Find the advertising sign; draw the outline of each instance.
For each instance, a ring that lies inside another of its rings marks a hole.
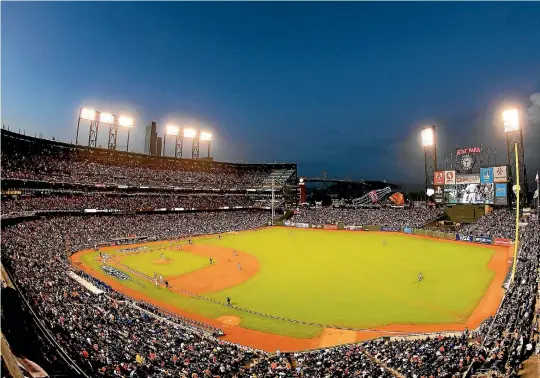
[[[334,224],[326,224],[322,227],[326,230],[337,230],[338,228],[338,226]]]
[[[456,177],[456,183],[459,184],[479,184],[480,182],[480,175],[478,174],[457,174]]]
[[[508,181],[507,172],[507,168],[508,167],[504,166],[493,167],[493,174],[494,182],[497,183],[507,182]]]
[[[492,238],[490,237],[475,237],[475,242],[483,244],[492,244]]]
[[[435,194],[434,192],[434,197],[435,203],[439,204],[444,203],[444,187],[442,186],[435,186],[434,188]]]
[[[394,232],[398,232],[400,231],[400,227],[396,226],[381,226],[381,231]]]
[[[473,242],[474,241],[474,237],[472,236],[460,234],[458,234],[460,233],[456,234],[456,240],[461,241]]]
[[[444,202],[448,204],[456,204],[457,202],[457,190],[456,185],[452,185],[450,186],[445,186],[444,189]]]
[[[485,183],[493,183],[493,168],[491,167],[489,168],[480,168],[480,182],[484,184]]]
[[[362,226],[347,225],[343,227],[345,228],[344,229],[352,231],[360,231],[362,230]]]
[[[435,171],[434,174],[434,185],[444,185],[444,171]]]
[[[494,186],[493,182],[488,184],[461,184],[457,185],[456,192],[457,196],[456,199],[458,204],[494,204]]]
[[[470,154],[474,154],[481,153],[482,151],[481,147],[468,147],[470,148],[457,149],[456,155],[459,156],[459,155]]]
[[[502,184],[501,183],[497,183],[496,185],[495,183],[495,204],[498,205],[507,205],[507,185],[506,183]]]
[[[510,239],[502,238],[494,238],[494,245],[503,246],[510,246],[512,241]]]
[[[310,225],[307,223],[296,223],[295,226],[297,228],[309,228]]]
[[[452,185],[456,184],[455,171],[451,170],[453,171],[445,171],[444,182],[445,185]]]
[[[403,228],[404,233],[411,234],[413,233],[413,229],[409,227],[404,227],[404,230]]]

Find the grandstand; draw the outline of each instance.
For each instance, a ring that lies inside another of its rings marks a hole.
[[[384,334],[373,329],[354,329],[336,328],[339,342],[323,347],[299,338],[287,349],[276,350],[286,337],[230,325],[191,314],[180,315],[173,305],[159,306],[145,299],[132,287],[154,285],[150,276],[123,291],[116,290],[119,269],[107,269],[98,277],[88,273],[83,262],[74,263],[73,257],[83,250],[96,254],[93,263],[102,263],[96,253],[113,254],[114,245],[142,238],[156,248],[201,236],[195,243],[206,244],[206,235],[226,235],[255,230],[269,224],[272,193],[283,207],[293,211],[286,225],[297,228],[321,228],[351,235],[363,234],[344,231],[365,230],[380,232],[384,239],[415,233],[411,238],[450,239],[459,244],[459,235],[467,236],[467,244],[511,243],[514,233],[514,214],[506,208],[499,208],[452,232],[430,229],[431,225],[443,216],[443,208],[391,207],[298,209],[297,164],[238,164],[158,157],[70,145],[26,136],[2,130],[2,263],[11,287],[2,289],[2,298],[9,298],[9,316],[4,309],[2,330],[16,355],[24,354],[52,376],[155,377],[260,377],[444,377],[484,375],[512,376],[537,347],[538,335],[533,326],[538,322],[536,297],[540,256],[540,226],[532,221],[523,227],[514,281],[506,276],[504,297],[492,317],[479,320],[476,329],[455,329],[450,332],[428,331],[413,335],[403,331]],[[232,336],[249,334],[253,344],[240,344]],[[392,190],[381,187],[376,199],[384,199]],[[295,319],[281,320],[293,328],[301,323]],[[286,243],[298,236],[289,227]],[[289,296],[296,290],[292,286],[278,295]],[[363,339],[344,340],[351,332]],[[363,287],[357,294],[358,298],[373,287]],[[218,300],[200,294],[201,301]],[[245,310],[239,307],[235,314]]]

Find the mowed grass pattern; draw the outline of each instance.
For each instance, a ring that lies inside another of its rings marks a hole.
[[[416,237],[395,233],[381,233],[269,228],[263,230],[244,232],[221,238],[195,238],[195,243],[206,244],[233,248],[256,256],[261,264],[259,273],[242,284],[207,296],[224,302],[227,296],[231,297],[234,305],[277,316],[321,324],[355,328],[369,328],[389,324],[435,324],[464,322],[474,310],[495,275],[487,266],[494,253],[493,249],[466,243],[451,243],[440,240]],[[322,328],[267,318],[235,310],[199,299],[189,298],[149,285],[144,289],[133,283],[119,282],[191,312],[214,318],[224,315],[236,315],[242,318],[242,327],[295,337],[316,337]],[[83,257],[84,263],[94,268],[100,267],[90,254]],[[419,271],[426,277],[421,283],[416,282]],[[129,265],[142,271],[135,260]]]

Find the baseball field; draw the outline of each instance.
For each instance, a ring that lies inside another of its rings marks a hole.
[[[501,285],[507,270],[508,248],[488,246],[393,233],[314,230],[277,227],[216,236],[193,237],[191,245],[187,240],[157,242],[127,246],[104,247],[100,249],[106,261],[95,251],[83,251],[72,256],[72,261],[80,268],[108,283],[116,289],[137,299],[142,299],[183,315],[224,329],[230,340],[265,349],[300,349],[356,341],[375,336],[405,332],[451,331],[476,326],[486,317],[495,312],[502,296]],[[123,280],[104,273],[101,267],[104,263],[128,274],[131,279]],[[153,277],[162,278],[156,287]],[[256,341],[263,336],[267,341]]]

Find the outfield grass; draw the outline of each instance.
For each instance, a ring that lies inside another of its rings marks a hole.
[[[495,274],[486,267],[495,250],[467,243],[450,243],[434,239],[412,237],[396,233],[346,232],[276,228],[228,235],[220,240],[197,238],[195,243],[233,248],[256,256],[260,263],[260,270],[258,274],[242,284],[207,296],[222,301],[230,295],[235,305],[256,311],[288,318],[323,324],[356,328],[368,328],[388,324],[425,324],[462,323],[468,318],[482,297]],[[121,282],[126,285],[189,311],[213,318],[223,315],[236,315],[241,317],[243,327],[296,337],[315,337],[321,328],[279,321],[233,310],[198,299],[187,298],[150,285],[142,290],[137,284]],[[155,269],[147,264],[154,259],[136,260],[146,254],[130,256],[129,265],[138,270]],[[90,254],[83,257],[83,263],[95,268],[100,267]],[[182,257],[178,263],[183,267],[176,274],[188,271]],[[416,283],[419,271],[426,277],[421,283]],[[195,270],[198,261],[192,261]]]

